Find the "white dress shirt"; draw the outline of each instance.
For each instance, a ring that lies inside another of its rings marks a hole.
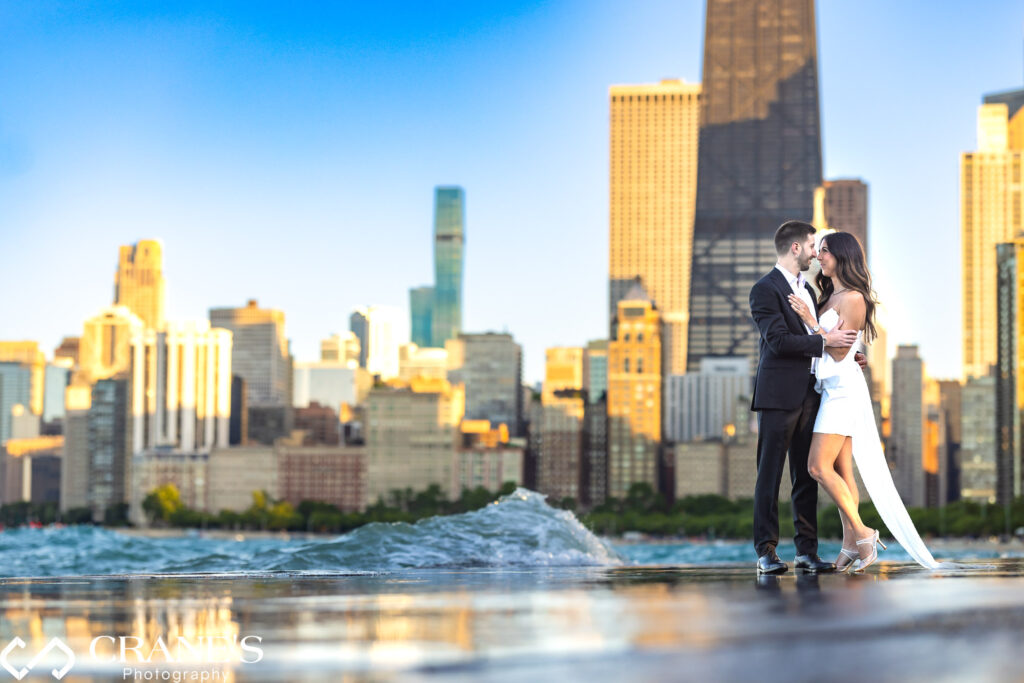
[[[794,275],[780,264],[776,264],[776,268],[781,272],[786,279],[794,293],[798,295],[807,306],[812,316],[816,317],[816,305],[813,300],[805,285],[806,281],[802,272]],[[818,358],[812,358],[811,373],[813,374],[816,368]],[[812,327],[807,325],[804,321],[805,328],[809,334],[817,334],[812,331]],[[822,354],[824,354],[825,344],[824,336],[822,339]]]

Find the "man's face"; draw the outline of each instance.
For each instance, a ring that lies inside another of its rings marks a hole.
[[[817,255],[815,247],[815,240],[813,234],[808,234],[803,243],[800,243],[799,250],[796,254],[797,262],[800,270],[805,271],[809,270],[811,262]]]

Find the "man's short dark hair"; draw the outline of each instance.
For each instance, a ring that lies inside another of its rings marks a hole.
[[[774,237],[774,242],[777,253],[777,255],[781,256],[788,252],[792,243],[803,243],[808,235],[816,233],[816,228],[810,224],[802,221],[791,220],[783,223],[777,230]]]

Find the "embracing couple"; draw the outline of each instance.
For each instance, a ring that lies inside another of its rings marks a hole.
[[[789,456],[797,569],[815,572],[862,571],[878,558],[879,531],[865,526],[858,513],[859,493],[853,470],[854,460],[874,505],[891,533],[917,562],[931,569],[939,567],[921,540],[897,492],[879,440],[867,385],[862,373],[866,358],[855,350],[864,337],[875,337],[874,314],[876,305],[864,254],[858,239],[847,233],[830,233],[816,245],[813,225],[789,220],[777,229],[774,240],[779,263],[754,285],[750,294],[751,313],[760,333],[760,354],[751,408],[758,412],[757,475],[754,497],[754,538],[759,574],[785,573],[787,565],[778,558],[778,495],[787,451]],[[822,561],[817,554],[817,507],[819,482],[838,507],[843,529],[843,545],[835,563]],[[818,298],[803,276],[816,257],[822,269],[816,280]]]

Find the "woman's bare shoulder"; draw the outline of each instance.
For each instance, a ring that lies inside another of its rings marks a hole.
[[[865,307],[865,297],[860,291],[854,290],[849,290],[843,294],[839,303],[840,308],[846,308],[848,307],[854,310]]]
[[[850,323],[849,327],[856,329],[860,329],[866,315],[866,305],[864,296],[859,291],[850,291],[843,294],[838,306],[840,317]]]

